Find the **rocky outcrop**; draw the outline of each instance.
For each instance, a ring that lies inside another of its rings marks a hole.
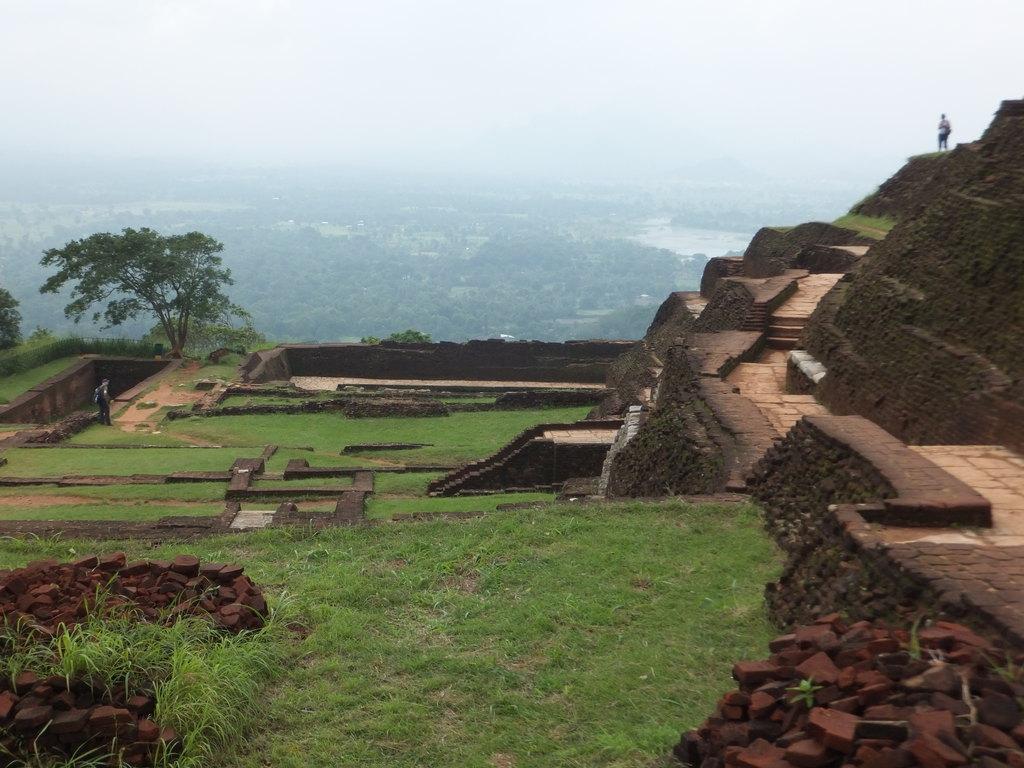
[[[1024,451],[1024,355],[1020,355],[1020,341],[1024,336],[1024,101],[1005,102],[979,143],[956,150],[961,157],[944,161],[943,183],[913,216],[902,220],[881,243],[873,246],[860,267],[819,305],[805,332],[806,347],[829,371],[816,393],[834,412],[863,414],[901,438],[912,442],[998,444]]]
[[[871,245],[876,241],[865,237],[852,230],[821,222],[810,222],[786,229],[766,227],[757,232],[745,252],[743,259],[743,272],[746,277],[768,277],[780,274],[786,270],[796,267],[801,251],[808,246]]]
[[[906,164],[875,191],[852,208],[851,213],[873,217],[884,217],[898,220],[910,217],[927,205],[948,186],[950,179],[964,176],[965,166],[973,165],[976,159],[973,145],[961,145],[951,152],[934,153],[910,157]]]

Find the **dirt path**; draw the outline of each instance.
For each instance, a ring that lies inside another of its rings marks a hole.
[[[152,433],[158,431],[161,408],[191,405],[206,393],[190,387],[200,366],[196,361],[187,364],[160,380],[156,388],[139,396],[132,402],[113,416],[114,424],[123,431],[134,433],[145,431]],[[143,403],[154,407],[141,407]]]

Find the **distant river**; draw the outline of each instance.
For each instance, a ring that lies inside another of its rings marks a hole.
[[[753,235],[743,233],[675,226],[670,225],[670,219],[651,219],[644,222],[642,232],[632,238],[646,245],[666,249],[687,256],[697,253],[702,253],[709,257],[725,255],[729,251],[742,252],[747,246]]]

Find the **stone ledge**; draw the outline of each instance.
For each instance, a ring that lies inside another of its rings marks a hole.
[[[869,523],[869,518],[880,511],[879,505],[860,504],[834,506],[830,511],[856,556],[893,571],[893,586],[898,588],[900,582],[916,585],[929,600],[918,602],[922,605],[931,604],[933,612],[963,620],[1006,639],[1018,648],[1024,648],[1024,546],[987,546],[928,542],[886,543],[878,529]]]
[[[942,526],[959,525],[992,527],[991,503],[967,485],[908,447],[902,442],[868,420],[858,416],[807,416],[802,420],[825,439],[858,455],[871,464],[895,490],[895,497],[882,500],[881,508],[871,513],[871,522],[907,526]]]

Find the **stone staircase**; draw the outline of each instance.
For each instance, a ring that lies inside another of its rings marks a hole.
[[[802,333],[807,323],[807,318],[802,318],[772,315],[768,321],[767,342],[768,346],[775,349],[790,350],[797,348]]]
[[[727,257],[720,259],[724,269],[724,277],[743,276],[744,272],[744,264],[742,255],[737,257]]]
[[[750,307],[745,315],[740,329],[746,331],[764,331],[768,323],[768,309],[767,302],[761,301],[755,301]]]
[[[428,493],[432,496],[446,496],[503,491],[548,489],[567,478],[561,476],[570,466],[558,467],[558,443],[549,436],[551,432],[590,432],[617,429],[623,424],[621,419],[579,422],[571,424],[548,424],[535,426],[522,432],[498,451],[487,458],[473,462],[453,471],[428,485]],[[590,443],[584,440],[561,443],[564,459],[566,451],[585,454]],[[596,441],[592,444],[602,457],[610,442]]]

